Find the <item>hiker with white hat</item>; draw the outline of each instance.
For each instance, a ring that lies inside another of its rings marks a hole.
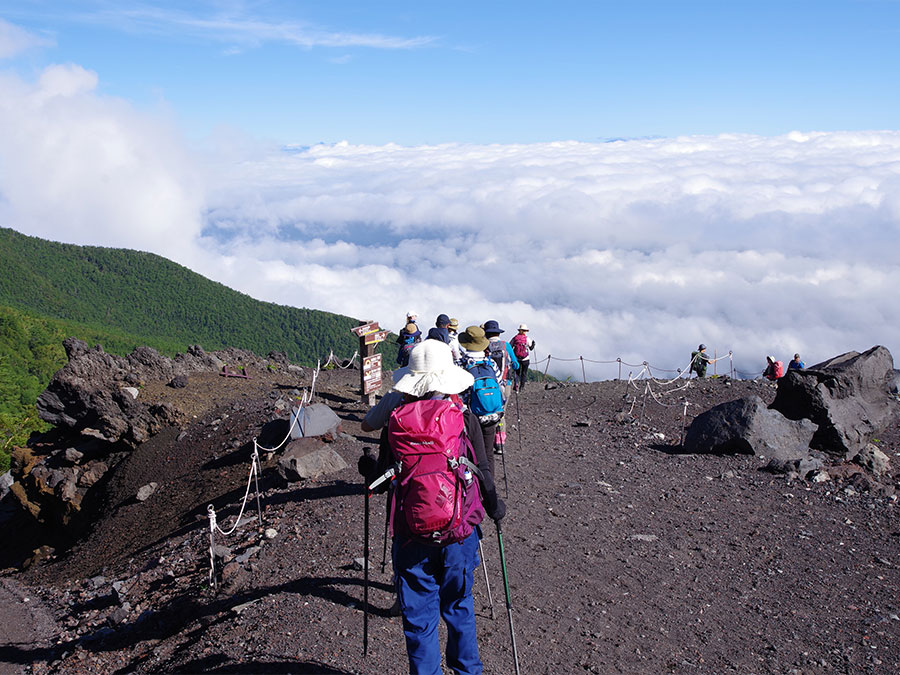
[[[358,468],[372,493],[393,485],[390,507],[392,513],[394,580],[402,611],[410,673],[440,673],[442,659],[438,628],[441,618],[447,626],[446,666],[457,673],[481,673],[483,668],[478,651],[472,590],[475,569],[479,564],[477,527],[485,513],[497,522],[505,516],[505,504],[497,497],[477,418],[468,411],[464,411],[457,395],[473,385],[473,376],[453,363],[450,347],[439,340],[427,340],[411,350],[408,372],[396,382],[394,389],[404,395],[403,403],[392,412],[386,429],[382,434],[379,458],[366,454],[359,460]],[[440,517],[447,507],[448,520]],[[447,500],[447,487],[453,497]]]
[[[529,341],[527,334],[529,330],[527,324],[521,323],[518,328],[518,333],[509,341],[515,355],[519,362],[519,368],[513,382],[515,391],[524,390],[530,362],[530,353],[534,350],[536,342],[533,339]]]

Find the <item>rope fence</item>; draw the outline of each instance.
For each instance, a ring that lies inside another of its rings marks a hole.
[[[582,382],[587,383],[585,363],[600,365],[606,365],[617,364],[618,368],[617,380],[623,379],[622,366],[633,368],[641,368],[639,375],[646,374],[648,378],[655,379],[661,383],[663,382],[654,376],[653,371],[663,374],[675,374],[668,382],[673,382],[680,379],[690,378],[693,366],[698,357],[694,357],[685,367],[673,370],[653,366],[647,361],[637,364],[628,363],[620,358],[612,360],[598,360],[586,358],[582,356],[571,358],[558,357],[550,354],[538,360],[531,359],[531,367],[540,372],[540,367],[543,366],[542,379],[547,379],[551,362],[571,363],[581,362]],[[743,379],[751,379],[757,375],[753,374],[739,373],[734,367],[734,353],[730,351],[724,356],[706,359],[708,363],[713,364],[727,359],[729,363],[729,373],[733,380],[737,374]],[[633,373],[628,373],[630,379]]]

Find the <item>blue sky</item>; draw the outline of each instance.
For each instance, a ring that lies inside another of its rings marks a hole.
[[[151,250],[259,299],[343,313],[398,329],[408,308],[427,318],[445,312],[467,326],[493,319],[508,327],[528,323],[539,352],[576,361],[552,363],[551,374],[582,376],[577,358],[642,363],[674,373],[701,341],[747,374],[762,371],[767,353],[786,360],[799,351],[808,364],[878,344],[900,350],[900,259],[899,2],[888,0],[824,0],[805,2],[262,2],[50,2],[17,0],[0,5],[0,225],[56,241]],[[589,377],[615,377],[615,366],[591,364]]]
[[[76,63],[101,75],[100,92],[146,107],[166,106],[191,138],[203,137],[221,125],[282,143],[428,144],[445,142],[516,143],[738,132],[771,135],[797,130],[891,129],[897,127],[900,3],[891,0],[737,1],[688,2],[635,0],[627,2],[197,2],[6,2],[0,17],[49,42],[23,52],[10,64],[23,76],[50,63]]]

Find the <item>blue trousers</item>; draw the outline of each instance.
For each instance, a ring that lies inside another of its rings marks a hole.
[[[438,630],[440,618],[445,622],[448,634],[446,656],[447,666],[459,675],[478,675],[482,673],[482,665],[478,652],[472,588],[475,568],[479,565],[477,532],[473,532],[466,540],[441,547],[427,546],[401,536],[395,538],[393,546],[393,558],[395,570],[395,583],[401,607],[410,673],[417,675],[441,675],[441,654]]]

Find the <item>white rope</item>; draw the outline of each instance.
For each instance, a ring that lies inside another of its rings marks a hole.
[[[531,367],[536,369],[539,365],[553,361],[558,361],[568,363],[580,361],[595,364],[611,364],[618,363],[633,368],[642,368],[641,374],[646,371],[651,378],[658,383],[668,384],[684,377],[685,373],[692,373],[690,369],[698,357],[693,357],[685,368],[672,370],[657,367],[645,361],[640,364],[627,363],[620,358],[613,360],[593,360],[581,356],[574,358],[565,358],[549,355],[539,360],[533,361]],[[733,351],[729,352],[721,357],[707,359],[709,363],[715,363],[724,359],[730,359],[732,372],[743,377],[745,374],[733,369]],[[675,373],[674,377],[667,381],[661,380],[652,376],[652,369],[665,373]]]
[[[239,525],[245,509],[248,499],[253,477],[256,472],[257,463],[254,457],[253,458],[247,484],[247,486],[241,507],[239,513],[235,522],[231,529],[227,531],[222,530],[215,522],[214,510],[211,504],[209,508],[213,514],[212,523],[218,532],[225,536],[232,534]],[[254,455],[256,455],[256,449],[254,449]]]

